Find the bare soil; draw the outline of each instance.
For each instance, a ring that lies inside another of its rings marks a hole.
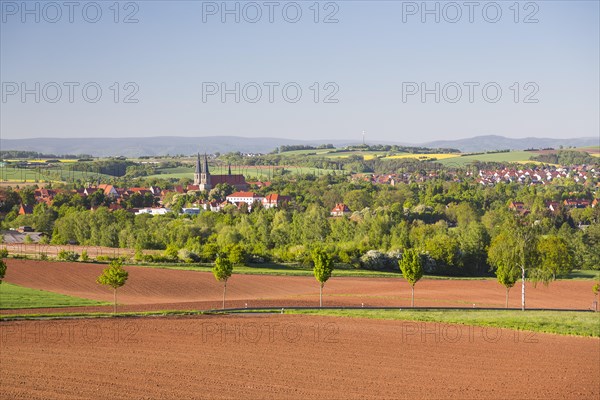
[[[172,310],[201,310],[221,307],[223,286],[208,272],[173,270],[128,266],[129,278],[125,286],[119,289],[118,296],[121,311]],[[27,287],[101,301],[112,302],[112,290],[97,284],[96,279],[107,265],[94,264],[49,262],[9,259],[5,281]],[[227,307],[288,306],[317,306],[319,289],[314,277],[302,277],[234,274],[227,283]],[[334,275],[324,286],[324,305],[406,307],[410,305],[410,286],[402,278],[368,278],[338,277]],[[423,279],[417,283],[415,291],[415,306],[476,307],[505,307],[505,288],[492,279],[472,280],[447,280]],[[592,282],[584,280],[565,280],[553,282],[548,286],[527,284],[527,308],[560,308],[589,309],[593,300]],[[23,312],[110,311],[110,306],[85,307],[27,310]],[[509,307],[521,307],[520,284],[511,289]],[[2,310],[2,314],[15,313],[15,310]]]
[[[8,399],[221,399],[366,399],[597,399],[600,395],[600,339],[517,332],[509,330],[428,323],[270,314],[258,316],[217,316],[8,322],[0,323],[0,369],[1,397]]]

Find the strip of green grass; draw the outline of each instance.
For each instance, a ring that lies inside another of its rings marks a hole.
[[[307,267],[291,265],[267,264],[259,266],[235,266],[233,270],[233,274],[250,275],[266,275],[289,276],[314,276],[313,270]],[[333,275],[335,277],[343,277],[347,276],[360,277],[401,277],[401,273],[362,270],[358,269],[335,269]],[[212,265],[196,265],[158,264],[145,264],[136,266],[155,268],[193,271],[212,272]]]
[[[570,272],[567,276],[561,276],[557,279],[578,280],[596,280],[600,279],[600,271],[594,270],[575,270]]]
[[[367,318],[393,320],[403,320],[448,323],[502,328],[568,335],[600,337],[600,313],[586,312],[535,311],[493,310],[286,310],[286,313],[340,317]]]
[[[286,264],[266,263],[264,264],[242,265],[243,266],[235,265],[233,271],[234,274],[248,275],[268,275],[291,276],[313,276],[313,270],[309,267],[304,266],[297,264]],[[130,265],[135,266],[163,269],[183,270],[189,271],[212,272],[212,264],[208,263],[191,264],[165,263],[139,263]],[[361,270],[353,269],[340,269],[333,272],[341,276],[348,276],[397,277],[400,273]]]
[[[113,178],[112,176],[89,171],[74,171],[67,163],[67,165],[54,168],[42,169],[34,169],[18,168],[7,166],[0,168],[0,180],[5,181],[23,182],[24,181],[55,181],[60,182],[76,180],[95,179],[109,179]]]
[[[107,318],[156,317],[179,316],[210,315],[217,315],[230,314],[226,311],[222,312],[218,310],[214,311],[182,310],[159,310],[156,311],[122,312],[115,314],[111,312],[105,312],[75,313],[71,312],[65,313],[52,313],[12,314],[6,314],[0,315],[0,321],[13,320],[48,319],[83,318]],[[247,314],[263,314],[274,313],[270,310],[249,310],[247,311],[237,311],[234,313]]]
[[[0,286],[0,309],[16,309],[39,308],[67,307],[80,306],[84,306],[105,305],[110,303],[69,296],[41,290],[33,289],[3,282]]]
[[[267,263],[238,266],[234,266],[233,274],[252,275],[304,276],[315,276],[311,267],[294,264],[288,264]],[[402,275],[400,271],[379,271],[360,269],[345,266],[341,268],[339,265],[334,269],[332,277],[362,277],[385,278],[397,278],[401,279]],[[212,265],[208,264],[131,264],[138,266],[154,268],[193,271],[212,272]],[[599,279],[600,275],[600,271],[588,270],[577,270],[570,273],[566,276],[560,276],[557,280],[592,280]],[[487,277],[483,276],[470,277],[433,275],[425,274],[423,279],[450,280],[495,280],[496,278],[492,276]]]
[[[123,317],[147,317],[196,315],[211,314],[201,311],[169,310],[164,310],[160,311],[132,312],[117,313],[107,312],[77,313],[52,313],[18,314],[5,314],[0,316],[0,320],[18,320],[39,319],[41,318],[46,319],[79,318],[103,318],[114,317],[118,318]]]
[[[495,310],[286,310],[286,314],[316,315],[323,316],[414,321],[435,322],[510,329],[546,333],[591,337],[600,337],[600,313],[584,312],[533,311]],[[162,311],[136,312],[120,313],[116,315],[109,313],[64,313],[42,314],[12,315],[1,315],[0,320],[48,318],[66,318],[145,317],[200,315],[221,314],[217,312],[195,311],[171,311]],[[253,313],[258,311],[247,311]]]
[[[233,274],[250,275],[266,275],[289,276],[314,276],[312,268],[294,264],[283,264],[267,263],[265,264],[259,264],[239,266],[235,266],[233,270]],[[384,278],[402,278],[400,271],[395,272],[385,271],[376,271],[344,267],[334,269],[332,277],[361,277]],[[212,266],[208,264],[197,264],[193,265],[187,264],[132,264],[130,265],[153,268],[193,271],[212,272]],[[494,279],[483,277],[453,277],[429,275],[425,275],[424,279],[459,280],[475,280]]]

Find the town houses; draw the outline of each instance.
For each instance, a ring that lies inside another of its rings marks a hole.
[[[409,173],[374,174],[365,173],[355,174],[351,177],[353,181],[369,182],[373,184],[389,185],[394,186],[400,184],[420,183],[439,178],[437,171],[419,171],[421,172]],[[461,180],[456,173],[449,171],[444,174],[449,179],[456,181]]]
[[[244,175],[232,174],[230,165],[227,174],[221,175],[210,174],[207,154],[202,157],[198,154],[196,159],[193,183],[185,186],[180,184],[170,184],[165,189],[157,186],[141,187],[121,187],[106,183],[88,184],[71,189],[43,187],[18,188],[13,191],[17,196],[10,201],[6,195],[7,191],[0,189],[0,205],[7,201],[11,204],[17,206],[19,215],[33,214],[36,204],[44,203],[48,206],[54,205],[55,198],[60,198],[61,205],[65,198],[75,196],[83,200],[75,202],[91,210],[103,206],[113,211],[122,209],[136,214],[163,215],[174,210],[186,215],[195,215],[203,211],[219,212],[229,205],[241,208],[244,204],[249,212],[256,203],[267,209],[281,207],[290,203],[291,198],[277,193],[259,194],[246,191],[251,187],[257,190],[262,190],[270,186],[271,182],[246,182]],[[28,194],[21,200],[20,192]],[[177,201],[182,198],[186,201],[182,203]],[[234,193],[225,195],[233,189]]]
[[[179,184],[165,190],[157,186],[121,188],[108,184],[98,184],[70,190],[64,189],[34,189],[31,204],[17,203],[19,215],[28,215],[34,213],[34,205],[42,203],[48,206],[54,205],[54,200],[61,195],[78,196],[89,209],[95,209],[101,206],[105,206],[111,211],[122,209],[137,214],[162,215],[172,211],[171,205],[178,196],[189,195],[195,197],[191,208],[181,207],[181,214],[196,215],[202,210],[216,212],[223,210],[228,205],[233,205],[240,209],[244,203],[250,212],[257,203],[267,209],[281,207],[291,202],[291,197],[273,193],[262,195],[252,192],[238,191],[219,199],[206,199],[209,185],[204,183],[204,190],[200,190],[197,185],[188,185],[185,189]],[[5,201],[5,192],[0,192],[1,200]],[[25,189],[16,189],[17,193]],[[249,185],[244,183],[243,188]]]
[[[227,202],[235,205],[239,208],[242,204],[246,204],[251,209],[254,204],[261,204],[265,208],[276,208],[289,203],[292,199],[288,196],[284,196],[274,193],[270,194],[265,197],[259,195],[253,192],[236,192],[226,197]]]
[[[501,182],[506,183],[516,182],[522,184],[549,184],[559,180],[568,180],[584,185],[600,178],[600,171],[593,167],[589,168],[586,166],[573,166],[569,167],[543,167],[531,169],[526,169],[508,168],[492,170],[479,170],[476,178],[477,182],[485,186],[492,186]]]
[[[591,201],[583,199],[566,199],[562,201],[547,201],[543,203],[546,209],[552,212],[558,212],[562,209],[568,210],[573,209],[581,209],[590,207],[593,208],[597,207],[600,203],[600,199],[595,199]],[[531,211],[527,205],[522,202],[512,201],[508,204],[508,208],[513,211],[520,214],[525,215],[529,214]]]
[[[600,180],[600,170],[593,166],[579,166],[557,167],[548,166],[536,168],[504,168],[472,171],[467,169],[463,176],[450,169],[443,172],[445,180],[458,181],[468,178],[472,178],[478,183],[485,186],[493,186],[499,183],[539,184],[549,184],[559,181],[570,181],[581,184],[588,185]],[[438,170],[407,173],[376,174],[362,173],[352,175],[352,180],[392,186],[402,183],[406,184],[423,182],[439,178]]]

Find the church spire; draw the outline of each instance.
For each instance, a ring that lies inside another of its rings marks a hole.
[[[209,175],[208,161],[206,153],[205,152],[204,158],[203,169],[202,173]]]
[[[202,174],[200,160],[200,155],[198,152],[197,156],[195,172],[194,177],[194,185],[200,185],[201,181],[201,172]]]

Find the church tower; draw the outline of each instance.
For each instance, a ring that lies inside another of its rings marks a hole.
[[[243,174],[232,174],[232,167],[229,162],[227,166],[227,174],[221,174],[211,175],[209,168],[208,157],[205,152],[203,159],[198,152],[196,162],[193,183],[193,185],[188,185],[188,190],[195,191],[209,191],[217,186],[221,184],[225,184],[233,186],[237,191],[243,191],[248,189],[248,185]]]
[[[205,153],[202,167],[200,171],[199,184],[199,189],[202,190],[209,190],[212,188],[211,181],[210,173],[209,171],[207,155]],[[199,156],[198,158],[197,169],[199,166],[199,162],[200,164]]]
[[[194,178],[194,183],[192,183],[196,186],[199,186],[201,182],[201,168],[200,159],[200,155],[198,152]]]

